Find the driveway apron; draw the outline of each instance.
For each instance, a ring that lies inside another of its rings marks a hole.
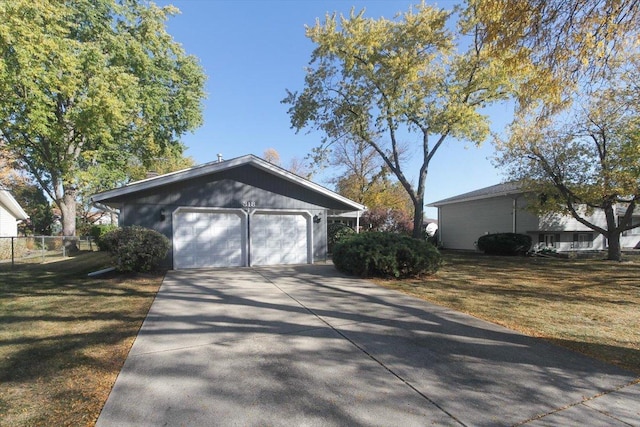
[[[566,425],[640,426],[640,385],[633,374],[484,321],[383,288],[365,280],[343,276],[330,265],[170,271],[164,281],[99,418],[97,426],[282,426],[497,426],[506,425],[547,426]]]

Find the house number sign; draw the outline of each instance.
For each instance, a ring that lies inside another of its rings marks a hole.
[[[254,201],[243,201],[242,204],[243,207],[248,208],[256,207],[256,202]]]

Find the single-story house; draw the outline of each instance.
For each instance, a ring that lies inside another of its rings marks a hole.
[[[603,250],[607,248],[606,239],[570,216],[557,214],[537,215],[527,209],[527,199],[526,194],[515,181],[492,186],[434,202],[428,205],[438,208],[439,241],[443,248],[469,250],[476,249],[476,242],[480,236],[493,233],[512,232],[530,235],[535,246],[538,250],[549,246],[560,252],[587,250]],[[625,249],[640,248],[640,227],[625,232],[621,237],[621,247]],[[606,228],[606,222],[603,210],[596,210],[586,219]],[[633,218],[633,223],[640,223],[640,211]]]
[[[310,263],[327,258],[327,216],[346,212],[363,211],[364,206],[253,155],[247,155],[229,160],[219,160],[191,168],[146,179],[92,196],[95,205],[119,209],[119,226],[139,225],[159,231],[171,240],[171,249],[166,263],[173,269]]]
[[[18,223],[29,218],[29,217],[12,195],[6,190],[0,190],[0,237],[16,237],[18,234]]]

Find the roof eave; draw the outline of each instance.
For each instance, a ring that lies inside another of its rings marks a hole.
[[[0,201],[14,217],[18,220],[25,220],[29,218],[29,216],[18,203],[12,195],[8,191],[4,190],[0,190]]]
[[[479,195],[470,197],[460,198],[445,199],[431,203],[426,205],[428,207],[438,207],[453,204],[466,202],[486,199],[500,197],[505,197],[515,195],[520,195],[526,193],[521,190],[515,190],[513,191],[501,192],[489,194]]]

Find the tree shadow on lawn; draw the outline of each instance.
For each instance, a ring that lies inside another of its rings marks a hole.
[[[113,275],[96,278],[87,278],[87,273],[103,268],[109,257],[100,253],[82,253],[59,262],[37,265],[19,265],[12,269],[0,268],[0,411],[6,414],[6,422],[16,425],[55,424],[61,425],[86,424],[88,419],[97,415],[110,388],[125,359],[131,343],[137,334],[162,280],[163,274],[141,275]]]

